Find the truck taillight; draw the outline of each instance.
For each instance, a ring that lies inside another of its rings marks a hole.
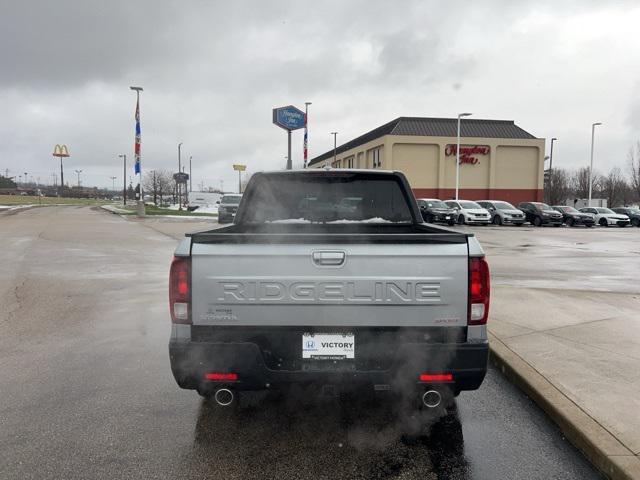
[[[487,323],[489,310],[490,288],[490,278],[489,267],[484,257],[473,257],[469,259],[469,276],[468,309],[468,325],[483,325]]]
[[[191,263],[189,257],[174,257],[170,268],[169,287],[169,297],[171,318],[173,323],[191,324],[191,292],[190,279]]]

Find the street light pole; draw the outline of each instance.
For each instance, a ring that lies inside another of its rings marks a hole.
[[[77,185],[79,189],[80,187],[80,172],[81,174],[82,170],[77,170],[76,168],[75,172],[77,175]]]
[[[189,191],[192,192],[192,156],[190,156],[189,159],[189,170],[190,168],[189,175]]]
[[[308,107],[313,103],[309,102],[305,102],[304,134],[303,155],[303,168],[307,169],[308,151]]]
[[[471,113],[459,113],[457,119],[457,137],[456,160],[456,183],[455,196],[455,200],[459,200],[459,182],[460,160],[460,147],[461,125],[461,118],[466,117],[472,115]]]
[[[182,210],[181,190],[181,186],[180,182],[176,182],[176,187],[178,195],[178,200],[179,210]],[[181,165],[181,147],[183,143],[181,141],[178,145],[178,167],[179,165],[178,172],[182,172]]]
[[[592,195],[592,185],[593,177],[592,179],[593,169],[594,143],[594,135],[596,126],[602,125],[601,121],[592,124],[591,146],[590,159],[589,179],[588,202],[588,206],[591,207]]]
[[[551,139],[550,154],[549,158],[550,160],[550,165],[549,169],[551,172],[552,168],[553,156],[553,151],[554,141],[557,141],[557,137],[556,139],[555,137]]]
[[[332,134],[334,138],[334,152],[333,159],[334,165],[336,161],[337,147],[337,136],[338,132],[331,132],[331,136]]]
[[[119,158],[123,158],[123,205],[126,205],[127,197],[126,173],[126,154],[119,154],[118,156]]]
[[[117,177],[116,176],[112,176],[110,177],[112,180],[112,191],[115,192],[115,181]]]

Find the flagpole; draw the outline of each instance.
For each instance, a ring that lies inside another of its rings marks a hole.
[[[137,206],[137,213],[139,217],[143,217],[145,214],[145,209],[143,193],[142,180],[141,153],[141,139],[140,120],[139,101],[140,93],[144,89],[141,87],[137,87],[131,86],[130,89],[136,91],[136,96],[137,100],[136,105],[136,112],[135,116],[136,124],[135,147],[135,173],[139,174],[139,182],[138,186],[139,196]]]

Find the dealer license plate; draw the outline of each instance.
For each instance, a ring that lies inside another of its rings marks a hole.
[[[330,360],[343,360],[355,358],[355,337],[353,333],[335,334],[311,333],[304,333],[302,336],[302,359]]]

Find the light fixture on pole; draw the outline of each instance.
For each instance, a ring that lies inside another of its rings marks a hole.
[[[115,176],[110,176],[112,177],[108,177],[112,179],[112,191],[115,192],[115,181],[117,177]]]
[[[602,125],[601,122],[592,123],[591,142],[590,163],[589,174],[589,178],[588,201],[588,205],[590,208],[592,199],[593,167],[594,145],[594,135],[596,126]]]
[[[139,195],[137,206],[137,214],[141,217],[145,215],[145,211],[143,191],[142,180],[141,155],[141,139],[140,116],[139,103],[140,93],[144,89],[141,87],[130,86],[130,89],[136,92],[136,96],[137,100],[136,104],[135,119],[136,122],[135,127],[135,173],[139,175],[138,193]]]
[[[332,134],[334,138],[334,149],[333,162],[335,165],[336,160],[337,150],[337,136],[338,132],[331,132],[331,136]]]
[[[459,180],[460,158],[460,147],[461,125],[461,118],[466,117],[472,115],[471,113],[460,113],[457,117],[457,136],[456,159],[456,183],[455,196],[455,200],[459,200]]]
[[[77,187],[80,188],[80,173],[82,173],[82,170],[80,170],[76,169],[75,172],[77,175]]]
[[[123,205],[126,205],[127,199],[127,195],[126,174],[126,154],[119,154],[118,156],[119,158],[123,158]]]
[[[189,170],[190,168],[189,175],[189,192],[192,192],[192,156],[190,156],[189,159]]]
[[[308,151],[308,108],[313,102],[305,102],[305,107],[304,130],[303,153],[303,168],[307,169]]]

